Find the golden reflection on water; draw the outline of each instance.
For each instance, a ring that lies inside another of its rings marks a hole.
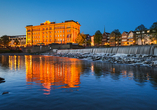
[[[46,95],[50,94],[51,89],[68,88],[74,88],[79,87],[80,81],[80,75],[81,69],[79,69],[77,65],[74,62],[73,64],[69,63],[72,62],[78,61],[80,60],[74,59],[66,59],[70,62],[66,63],[65,62],[67,61],[55,61],[51,59],[55,57],[47,56],[33,56],[33,58],[30,54],[29,56],[25,56],[26,75],[26,82],[34,82],[38,84],[43,84],[41,85],[45,88],[44,91],[46,91]],[[30,84],[34,84],[32,83],[27,83]]]

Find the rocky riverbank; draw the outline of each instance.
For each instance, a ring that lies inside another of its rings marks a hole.
[[[77,58],[87,60],[97,61],[101,61],[115,64],[127,64],[135,66],[144,66],[153,67],[157,67],[157,57],[156,55],[140,54],[122,54],[100,53],[93,53],[95,54],[91,53],[56,53],[52,55],[62,57],[64,57]]]

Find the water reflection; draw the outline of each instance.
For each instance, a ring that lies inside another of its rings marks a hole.
[[[5,70],[9,69],[10,70],[17,71],[23,69],[27,70],[26,71],[26,79],[27,85],[40,85],[44,88],[45,94],[50,94],[50,91],[54,89],[67,88],[77,88],[77,90],[80,86],[80,75],[84,75],[88,76],[93,75],[97,78],[100,78],[109,77],[113,80],[120,81],[118,80],[125,79],[132,80],[136,82],[136,84],[142,87],[146,85],[147,82],[152,84],[150,85],[155,89],[157,89],[157,68],[143,67],[135,67],[128,65],[123,65],[111,64],[100,62],[92,62],[69,58],[63,58],[48,56],[38,56],[26,55],[24,56],[0,56],[0,72],[1,74],[1,70]]]
[[[25,56],[26,72],[26,80],[28,83],[26,84],[32,85],[33,83],[34,82],[40,85],[41,83],[44,88],[45,88],[44,91],[48,92],[44,94],[49,94],[51,89],[69,88],[75,88],[79,87],[80,81],[80,75],[81,69],[77,66],[75,62],[76,62],[80,61],[76,59],[71,59],[69,60],[65,58],[63,59],[65,60],[60,60],[56,57],[46,56],[33,56],[29,55],[31,56]],[[65,63],[68,62],[70,63]]]

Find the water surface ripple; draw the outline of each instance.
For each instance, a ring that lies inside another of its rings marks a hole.
[[[50,109],[59,110],[83,110],[88,109],[92,110],[117,109],[138,109],[157,109],[157,68],[147,67],[135,67],[128,65],[111,64],[98,61],[93,62],[91,61],[75,59],[76,58],[69,58],[49,56],[31,55],[26,55],[24,56],[0,56],[0,77],[4,77],[6,82],[0,84],[0,110],[39,110],[45,109],[46,110]],[[2,95],[2,93],[6,91],[10,93]]]

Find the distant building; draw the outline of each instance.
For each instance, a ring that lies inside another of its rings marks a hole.
[[[19,45],[16,45],[20,47],[21,46],[26,46],[26,35],[16,35],[14,36],[9,36],[10,41],[9,46],[14,47],[15,47],[15,40],[17,39],[19,41]]]
[[[43,44],[47,45],[53,43],[57,43],[61,44],[68,43],[76,43],[75,40],[77,37],[78,33],[80,33],[80,26],[81,26],[78,22],[71,20],[66,21],[61,23],[58,23],[47,21],[36,26],[30,25],[29,25],[25,27],[26,29],[26,45],[34,45]]]
[[[110,35],[110,46],[121,46],[121,35],[117,34],[114,32],[113,31]]]
[[[110,41],[110,33],[104,32],[102,35],[103,39],[102,37],[102,45],[109,45]]]
[[[153,36],[153,34],[157,33],[157,30],[153,29],[154,30],[149,30],[139,31],[135,31],[136,35],[136,44],[139,45],[145,45],[148,44],[146,45],[152,44],[156,44],[156,40],[152,41],[151,39]]]
[[[94,36],[95,35],[91,36],[91,46],[94,46]]]
[[[133,45],[135,45],[136,38],[135,37],[135,32],[131,31],[128,33],[128,46]]]
[[[121,41],[121,46],[128,46],[128,32],[124,31],[122,34]]]

